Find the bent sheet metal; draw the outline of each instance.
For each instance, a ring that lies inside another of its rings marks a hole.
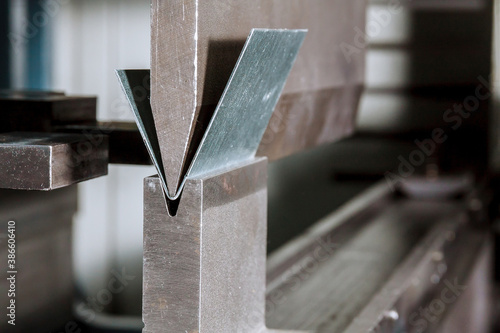
[[[136,121],[161,180],[168,200],[175,200],[179,198],[186,180],[206,173],[215,171],[241,163],[254,157],[273,111],[279,99],[289,73],[293,65],[306,34],[306,30],[286,30],[252,29],[221,98],[193,158],[189,168],[186,172],[180,185],[176,191],[172,191],[175,186],[167,184],[166,171],[162,161],[162,151],[168,151],[170,147],[163,147],[157,133],[149,96],[149,70],[118,70],[117,74],[132,108]]]

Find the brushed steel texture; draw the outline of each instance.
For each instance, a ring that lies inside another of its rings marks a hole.
[[[225,167],[229,167],[251,159],[255,156],[263,135],[280,96],[288,76],[307,32],[303,30],[279,30],[253,29],[230,78],[194,158],[186,177],[191,178]]]
[[[144,333],[182,333],[187,332],[210,333],[291,333],[299,331],[281,331],[265,328],[265,312],[267,216],[267,158],[257,158],[235,168],[193,179],[188,179],[183,194],[183,203],[174,217],[169,215],[164,204],[164,193],[161,180],[156,176],[146,178],[144,185],[144,234],[143,311]]]
[[[266,322],[268,327],[284,329],[305,329],[320,333],[394,332],[403,329],[409,332],[416,332],[414,313],[419,313],[418,307],[428,307],[430,302],[439,297],[446,281],[469,285],[470,274],[483,245],[491,250],[483,231],[477,230],[463,202],[447,200],[422,201],[393,196],[386,183],[381,182],[322,220],[270,256],[267,265],[267,303]],[[455,306],[467,299],[465,295],[452,304],[428,325],[429,332],[439,332],[439,326],[445,323],[447,314],[455,312]],[[480,295],[477,304],[487,307],[487,299]],[[487,323],[487,312],[473,321]],[[461,306],[463,313],[473,313],[470,302],[465,308]]]
[[[484,233],[471,227],[474,222],[461,201],[424,201],[394,197],[385,183],[380,183],[313,226],[301,236],[286,245],[267,260],[267,274],[262,265],[266,265],[265,252],[266,199],[265,162],[256,162],[199,179],[189,179],[183,194],[184,203],[175,217],[169,216],[164,206],[161,182],[156,176],[145,179],[145,194],[143,319],[146,325],[144,332],[296,332],[389,332],[408,323],[409,316],[429,300],[425,295],[440,295],[444,281],[468,281],[472,265],[486,243]],[[264,312],[262,297],[248,296],[249,289],[263,294],[264,273],[267,277]],[[453,303],[431,327],[443,325],[447,314],[457,311]],[[414,287],[414,278],[418,278],[421,283]],[[430,283],[437,275],[438,283]],[[267,325],[262,325],[263,314]]]
[[[193,160],[179,185],[170,183],[168,177],[168,166],[163,163],[165,151],[162,147],[161,133],[148,99],[136,93],[136,89],[147,76],[147,70],[118,70],[117,75],[130,103],[140,131],[153,161],[162,180],[168,199],[175,200],[179,197],[187,179],[234,165],[253,158],[258,148],[265,130],[305,36],[306,30],[282,30],[252,29],[222,96],[199,145]],[[176,142],[169,142],[169,147],[173,148]]]
[[[90,139],[96,138],[100,135],[107,135],[109,138],[109,163],[114,164],[152,165],[151,159],[143,141],[142,136],[139,131],[136,122],[98,122],[87,124],[73,124],[60,126],[56,126],[54,130],[61,133],[68,133],[81,134]]]
[[[267,159],[259,158],[246,165],[225,172],[188,180],[183,193],[183,202],[174,218],[168,215],[164,202],[163,185],[158,177],[145,178],[144,207],[144,258],[143,309],[144,333],[207,332],[233,333],[238,332],[267,332],[264,327],[267,193],[266,189],[267,173]]]
[[[68,186],[75,183],[106,175],[108,171],[108,138],[104,135],[94,136],[91,140],[84,135],[72,134],[21,132],[0,134],[0,188],[7,189],[30,190],[41,190],[46,191]]]
[[[139,131],[142,137],[150,157],[159,175],[168,198],[169,194],[166,184],[165,170],[161,156],[161,152],[157,133],[150,102],[150,90],[149,86],[143,83],[150,80],[150,70],[117,70],[116,73],[121,85],[130,105],[135,120]]]
[[[151,19],[151,102],[171,196],[175,193],[190,162],[203,133],[199,128],[215,109],[246,37],[251,28],[282,29],[308,29],[309,33],[285,88],[283,97],[277,107],[279,111],[266,134],[267,139],[260,147],[259,154],[275,159],[309,147],[338,139],[353,131],[355,114],[364,80],[364,47],[347,62],[340,46],[344,42],[352,45],[365,25],[366,0],[312,0],[235,1],[223,0],[206,2],[195,0],[185,1],[153,0]]]

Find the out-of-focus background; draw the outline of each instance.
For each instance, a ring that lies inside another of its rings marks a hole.
[[[380,10],[393,4],[390,0],[371,0],[367,13],[367,54],[366,90],[361,101],[357,123],[360,136],[311,151],[300,157],[309,161],[316,160],[320,170],[326,157],[342,176],[328,183],[322,191],[329,194],[327,204],[315,199],[316,214],[284,228],[283,222],[301,218],[301,206],[284,212],[280,208],[283,200],[303,202],[308,200],[307,177],[301,179],[303,192],[288,198],[274,199],[284,192],[282,185],[288,180],[286,173],[300,173],[303,166],[298,161],[292,171],[280,161],[270,167],[270,204],[269,247],[271,251],[306,228],[311,223],[331,211],[332,206],[339,205],[369,185],[398,163],[397,157],[402,148],[384,144],[384,137],[397,137],[405,133],[415,133],[434,127],[442,121],[442,114],[450,104],[464,98],[456,92],[460,87],[477,84],[479,77],[487,78],[491,72],[500,74],[495,66],[492,71],[489,27],[492,21],[496,23],[495,62],[499,64],[500,20],[500,2],[491,10],[489,1],[475,0],[405,0],[399,11],[387,17],[379,17]],[[98,119],[103,120],[134,120],[114,73],[115,69],[150,68],[150,0],[57,0],[49,1],[11,0],[0,3],[0,17],[10,8],[12,14],[0,19],[1,29],[10,31],[9,40],[2,43],[10,47],[0,49],[1,66],[0,88],[61,90],[69,94],[98,96]],[[154,167],[110,165],[109,176],[82,183],[78,186],[79,208],[74,225],[74,273],[77,286],[82,295],[94,295],[108,283],[112,270],[126,268],[128,273],[140,277],[142,273],[142,206],[143,178],[155,173]],[[131,286],[116,296],[117,313],[140,314],[141,278],[136,278]],[[442,99],[429,98],[425,89],[415,91],[416,87],[449,87],[441,92]],[[51,16],[48,20],[32,22],[34,17],[50,3]],[[344,181],[347,172],[365,176],[362,180]],[[496,138],[498,120],[491,119],[491,135]],[[28,39],[19,37],[27,24],[32,32]],[[500,165],[500,154],[492,154],[489,163]],[[378,136],[378,141],[362,140],[362,136]],[[471,137],[472,146],[464,149],[487,149],[473,146],[477,137]],[[500,101],[500,90],[496,88],[496,98]],[[471,128],[471,135],[482,135]],[[496,150],[497,138],[490,149]]]

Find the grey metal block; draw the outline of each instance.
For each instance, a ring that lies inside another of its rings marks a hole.
[[[144,268],[143,309],[144,333],[179,332],[212,332],[225,333],[246,332],[267,332],[264,322],[265,300],[266,225],[267,203],[267,164],[265,158],[253,160],[250,164],[225,172],[187,181],[177,215],[173,217],[167,213],[162,185],[158,177],[150,177],[145,179],[144,232]]]
[[[0,135],[0,188],[26,190],[51,190],[63,187],[79,182],[106,175],[108,171],[108,138],[103,135],[96,135],[90,138],[83,135],[69,134],[27,133],[15,132]]]

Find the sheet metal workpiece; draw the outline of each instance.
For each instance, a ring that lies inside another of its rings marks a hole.
[[[164,154],[168,153],[167,160],[175,157],[176,151],[175,140],[166,144],[162,125],[163,121],[171,116],[169,109],[160,116],[155,114],[149,99],[149,90],[144,88],[149,76],[147,70],[118,70],[117,74],[130,104],[140,132],[164,186],[168,199],[175,200],[180,196],[186,180],[222,168],[226,168],[254,158],[265,131],[305,37],[307,30],[263,29],[252,29],[212,116],[205,120],[202,139],[191,144],[193,156],[188,169],[181,169],[182,181],[177,183],[178,179],[171,178],[173,172],[171,163],[166,163]]]
[[[304,149],[341,138],[353,132],[357,107],[364,81],[364,48],[359,48],[347,57],[340,45],[352,45],[359,37],[358,27],[365,27],[366,0],[276,0],[232,1],[228,0],[198,1],[152,0],[151,18],[151,104],[161,149],[161,153],[171,194],[175,193],[204,132],[203,124],[209,119],[219,100],[247,36],[251,28],[280,29],[308,29],[308,35],[299,53],[273,117],[268,126],[258,154],[276,159]]]
[[[266,322],[269,327],[285,329],[312,330],[317,333],[428,332],[487,332],[483,325],[488,324],[489,308],[489,277],[490,271],[487,267],[491,261],[491,246],[487,231],[478,227],[478,220],[468,212],[465,200],[418,200],[394,195],[384,179],[313,225],[299,236],[272,253],[268,258],[267,269],[267,301]],[[442,294],[450,283],[468,286],[464,293],[442,307],[435,304],[436,299],[443,301]],[[432,320],[422,323],[423,316],[421,309],[434,309]],[[443,329],[442,325],[448,326],[451,322],[454,329]],[[479,280],[473,277],[479,274]]]
[[[144,209],[144,258],[143,309],[144,333],[206,332],[229,333],[275,332],[265,328],[264,319],[265,310],[267,211],[267,158],[259,158],[239,167],[187,181],[182,197],[182,203],[175,217],[171,217],[166,210],[162,185],[158,176],[145,178]]]
[[[5,189],[28,190],[41,190],[46,191],[68,186],[80,182],[106,175],[108,171],[108,137],[104,135],[96,135],[91,138],[79,134],[46,133],[24,132],[15,132],[11,133],[0,134],[0,188]]]

